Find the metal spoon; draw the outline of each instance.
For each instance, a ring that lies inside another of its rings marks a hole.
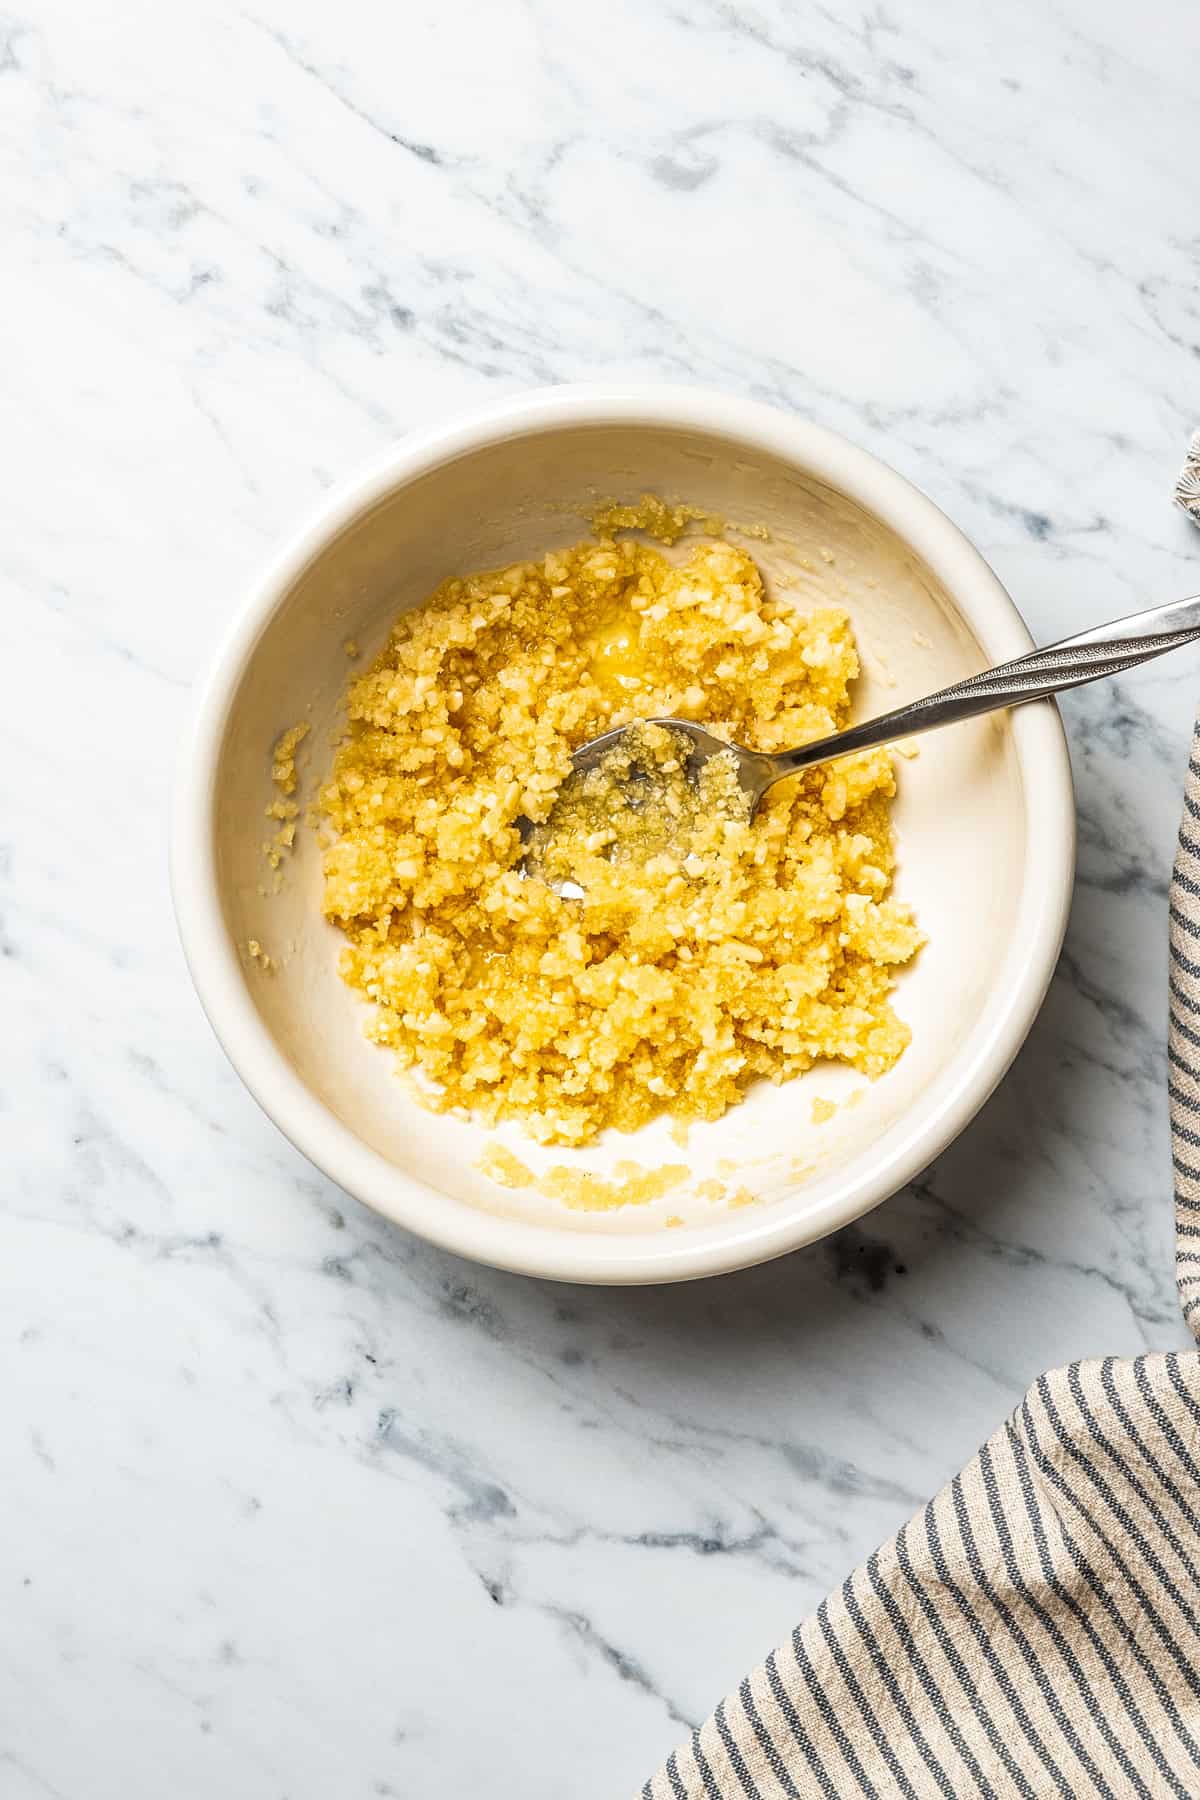
[[[1200,638],[1200,600],[1199,596],[1173,602],[1090,630],[979,673],[942,690],[836,734],[795,749],[772,754],[759,753],[725,742],[692,721],[673,718],[649,720],[686,736],[692,745],[688,771],[693,777],[711,756],[734,754],[740,786],[749,798],[751,817],[769,787],[808,768],[994,710],[1016,706],[1134,668],[1141,663]],[[570,780],[596,766],[630,728],[625,725],[589,741],[573,754]]]

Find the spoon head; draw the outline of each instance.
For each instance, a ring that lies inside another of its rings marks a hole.
[[[717,755],[734,758],[739,782],[754,808],[761,794],[763,785],[759,768],[762,758],[714,735],[705,728],[693,722],[674,718],[661,718],[640,722],[667,729],[688,743],[687,770],[690,779],[697,779],[705,762]],[[635,728],[632,724],[617,728],[585,743],[572,755],[572,777],[579,776],[596,767]]]
[[[759,766],[763,759],[730,744],[688,720],[656,719],[619,727],[590,741],[577,750],[550,817],[542,827],[521,819],[517,824],[528,850],[519,868],[523,876],[538,875],[563,898],[579,898],[584,890],[567,872],[562,853],[573,835],[578,844],[581,822],[584,836],[611,823],[612,847],[601,852],[607,860],[622,860],[631,853],[640,857],[678,849],[679,832],[686,833],[705,809],[724,811],[728,804],[730,771],[746,802],[743,817],[750,818],[764,786]],[[672,734],[664,762],[661,734],[652,751],[641,737],[651,727]],[[705,775],[706,766],[719,756],[727,768],[712,783]]]

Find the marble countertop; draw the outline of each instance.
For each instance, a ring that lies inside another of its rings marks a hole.
[[[592,9],[537,0],[152,5],[17,4],[0,28],[5,286],[0,755],[0,1109],[5,1175],[1,1228],[0,1792],[8,1800],[338,1800],[486,1793],[498,1800],[593,1800],[629,1792],[730,1683],[963,1462],[1042,1368],[1078,1355],[1178,1345],[1164,1092],[1165,892],[1198,670],[1184,655],[1067,703],[1081,817],[1079,885],[1062,968],[1025,1052],[984,1115],[919,1183],[839,1238],[757,1272],[671,1291],[574,1291],[468,1267],[386,1226],[323,1181],[260,1115],[224,1062],[189,988],[169,915],[164,830],[170,755],[191,682],[260,560],[332,482],[417,422],[537,382],[628,377],[698,380],[794,407],[866,444],[932,494],[982,547],[1042,639],[1200,587],[1200,542],[1168,500],[1197,399],[1194,13],[1185,0],[1139,9],[1108,0],[799,8],[782,0],[622,0]]]

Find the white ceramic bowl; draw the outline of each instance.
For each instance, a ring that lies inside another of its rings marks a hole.
[[[696,1127],[682,1153],[661,1122],[587,1152],[540,1152],[511,1127],[497,1134],[535,1170],[558,1161],[605,1172],[622,1156],[648,1167],[687,1160],[697,1181],[716,1172],[758,1197],[736,1209],[676,1192],[654,1205],[590,1215],[490,1183],[475,1166],[490,1135],[472,1123],[422,1110],[362,1032],[364,1009],[335,973],[339,935],[321,919],[319,851],[304,831],[276,895],[262,856],[272,741],[300,718],[313,726],[301,758],[303,799],[323,769],[349,667],[342,644],[353,637],[369,657],[402,607],[416,603],[444,576],[523,558],[578,539],[588,501],[655,490],[771,533],[750,546],[768,576],[804,601],[832,594],[851,610],[865,663],[856,713],[879,711],[1031,647],[1023,621],[995,576],[947,517],[900,476],[831,432],[764,406],[699,389],[654,387],[550,389],[503,402],[410,438],[333,494],[253,588],[199,693],[175,795],[171,880],[185,953],[203,1005],[234,1066],[271,1118],[332,1180],[397,1223],[465,1256],[528,1274],[584,1282],[650,1282],[701,1277],[774,1257],[847,1224],[914,1177],[961,1131],[1006,1071],[1042,1002],[1061,944],[1073,875],[1074,811],[1068,755],[1057,710],[1047,702],[929,735],[903,771],[894,815],[901,855],[897,892],[914,903],[930,942],[896,991],[914,1041],[893,1072],[869,1087],[845,1069],[820,1069],[779,1089],[763,1083],[719,1123]],[[841,1102],[858,1095],[823,1126],[812,1121],[813,1096]],[[244,953],[256,938],[281,965],[265,974]]]

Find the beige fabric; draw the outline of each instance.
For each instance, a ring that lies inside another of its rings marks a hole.
[[[648,1800],[737,1795],[762,1800],[794,1796],[1200,1795],[1200,1661],[1196,1513],[1200,1484],[1200,1358],[1191,1354],[1077,1364],[1043,1378],[968,1468],[767,1660],[644,1788]]]
[[[1177,502],[1200,524],[1200,430],[1193,434],[1184,464],[1177,479],[1174,496]]]

